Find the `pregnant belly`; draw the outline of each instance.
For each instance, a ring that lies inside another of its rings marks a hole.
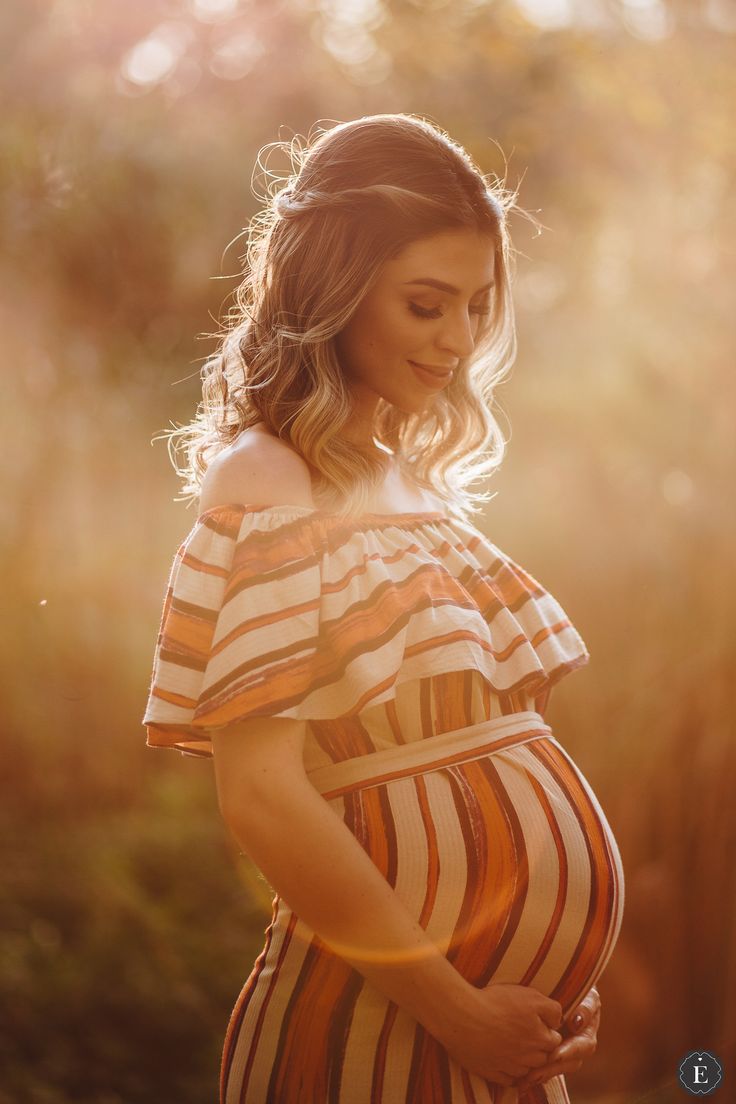
[[[474,985],[502,982],[528,985],[559,1001],[566,1017],[602,973],[616,942],[622,918],[624,887],[619,851],[603,812],[587,780],[553,738],[545,736],[475,759],[353,789],[328,799],[404,903],[458,969]],[[233,1011],[223,1053],[221,1077],[223,1103],[285,1101],[295,1104],[367,1104],[401,1104],[442,1099],[443,1104],[524,1104],[569,1101],[562,1077],[528,1095],[495,1086],[463,1070],[405,1011],[390,1002],[325,945],[277,895],[265,945]]]
[[[618,936],[623,912],[624,884],[620,854],[602,808],[586,779],[561,746],[549,736],[476,759],[359,790],[335,800],[336,809],[402,900],[461,973],[476,986],[499,982],[529,985],[560,1002],[566,1016],[602,974]]]

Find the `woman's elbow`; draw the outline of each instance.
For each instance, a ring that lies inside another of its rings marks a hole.
[[[273,800],[273,792],[256,784],[250,783],[246,785],[218,787],[218,805],[222,819],[231,832],[239,836],[243,833],[247,833],[251,828],[270,819]]]
[[[316,792],[310,784],[304,771],[294,770],[274,776],[268,774],[262,777],[256,775],[243,782],[218,787],[218,803],[222,819],[236,838],[246,840],[265,832],[276,833],[287,828],[293,815],[303,805],[304,797],[311,798]]]
[[[222,818],[231,829],[242,829],[270,818],[279,809],[288,808],[290,792],[309,785],[303,763],[304,722],[260,720],[213,732],[212,737],[218,803]]]

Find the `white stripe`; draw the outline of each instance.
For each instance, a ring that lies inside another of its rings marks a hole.
[[[455,806],[451,779],[445,771],[439,771],[423,775],[431,819],[435,830],[439,865],[439,882],[432,911],[426,930],[428,935],[445,952],[459,921],[467,887],[468,876],[466,844]]]
[[[576,808],[552,772],[526,749],[520,749],[518,753],[526,759],[526,766],[540,782],[551,804],[566,856],[568,885],[561,920],[546,957],[538,972],[529,983],[544,993],[552,992],[574,959],[575,950],[584,931],[589,909],[591,889],[591,863],[585,834],[576,815]],[[548,829],[550,844],[552,835]]]
[[[552,917],[560,880],[560,869],[556,845],[545,814],[524,769],[527,748],[516,748],[509,751],[501,751],[494,756],[493,763],[520,825],[528,866],[528,886],[525,901],[512,939],[492,978],[494,982],[519,984],[542,943]],[[536,980],[527,983],[545,991]],[[519,897],[515,893],[515,904]]]
[[[280,969],[278,978],[270,993],[273,975],[284,941],[291,912],[284,902],[280,901],[275,923],[275,930],[266,961],[258,979],[255,991],[252,995],[235,1044],[225,1100],[225,1104],[241,1104],[242,1081],[251,1048],[259,1014],[266,998],[270,998],[258,1040],[255,1058],[248,1083],[248,1098],[265,1100],[284,1013],[308,947],[308,940],[296,937],[295,929]],[[296,927],[304,934],[304,926],[299,922]]]

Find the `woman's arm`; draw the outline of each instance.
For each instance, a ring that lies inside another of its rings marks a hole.
[[[303,744],[307,723],[279,718],[262,718],[211,731],[220,812],[234,837],[297,916],[381,992],[419,1021],[466,1069],[503,1084],[545,1064],[548,1055],[560,1042],[561,1005],[528,986],[492,985],[481,991],[466,981],[414,919],[345,824],[310,783],[303,766]]]
[[[211,731],[219,805],[224,819],[238,843],[300,919],[382,993],[419,1021],[466,1069],[503,1084],[545,1064],[548,1056],[560,1042],[561,1005],[529,987],[495,984],[481,991],[464,980],[408,911],[349,829],[309,781],[302,762],[306,723],[279,718],[262,718]],[[229,501],[312,506],[310,470],[302,458],[277,438],[249,429],[213,460],[205,475],[200,502],[201,511]]]

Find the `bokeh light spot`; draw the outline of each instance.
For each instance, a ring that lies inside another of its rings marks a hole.
[[[552,29],[569,24],[573,18],[573,12],[569,0],[517,0],[517,6],[524,16],[539,27],[545,29]]]
[[[159,25],[152,33],[135,45],[123,59],[121,66],[121,75],[134,85],[149,87],[165,81],[174,71],[193,37],[193,30],[181,21],[170,21]]]
[[[262,42],[249,31],[244,30],[228,37],[215,48],[210,63],[210,69],[218,77],[230,80],[237,80],[247,75],[265,52]]]
[[[123,63],[123,71],[125,76],[134,83],[141,84],[153,84],[165,79],[173,69],[177,59],[175,53],[169,44],[160,39],[152,38],[140,43],[133,49]]]
[[[197,18],[204,22],[213,22],[230,17],[236,12],[238,5],[238,0],[193,0],[192,7]]]
[[[672,32],[672,17],[660,0],[624,0],[623,20],[627,29],[633,36],[646,40],[658,40],[666,37]]]

